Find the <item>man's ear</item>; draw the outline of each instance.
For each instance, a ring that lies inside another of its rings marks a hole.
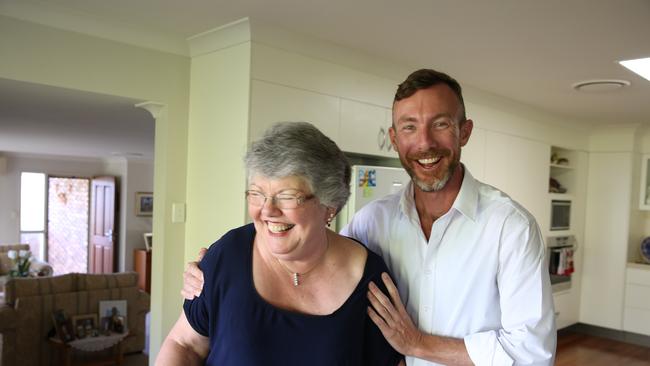
[[[473,129],[473,122],[471,119],[467,119],[464,123],[461,124],[460,129],[460,146],[465,146],[469,140],[470,137]]]
[[[396,132],[393,126],[391,125],[388,130],[389,134],[390,142],[393,148],[393,150],[397,152],[398,151],[397,147],[396,136]]]

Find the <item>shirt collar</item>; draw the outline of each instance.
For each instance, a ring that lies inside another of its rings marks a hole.
[[[478,181],[472,176],[467,167],[463,165],[464,175],[460,190],[451,208],[454,209],[473,221],[475,220],[478,204]],[[403,190],[399,205],[402,213],[411,220],[419,223],[419,219],[414,199],[414,185],[411,179]]]

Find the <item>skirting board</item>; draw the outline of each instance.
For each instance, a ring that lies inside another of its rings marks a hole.
[[[562,329],[558,331],[558,335],[564,332],[575,332],[609,339],[650,348],[650,336],[643,335],[619,330],[615,330],[607,328],[591,325],[580,323],[578,323]]]

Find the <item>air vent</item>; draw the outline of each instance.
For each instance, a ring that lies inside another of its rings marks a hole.
[[[575,90],[583,92],[607,92],[614,91],[628,86],[632,83],[626,80],[614,79],[601,79],[599,80],[591,80],[583,81],[573,84],[572,86]]]

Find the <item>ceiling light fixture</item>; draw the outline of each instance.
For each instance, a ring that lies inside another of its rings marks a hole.
[[[619,65],[620,64],[625,67],[639,75],[649,81],[650,81],[650,57],[644,58],[631,60],[619,61]]]
[[[631,85],[630,81],[618,79],[596,79],[594,80],[589,80],[577,82],[572,85],[573,89],[583,92],[607,92],[617,90],[627,86]]]

